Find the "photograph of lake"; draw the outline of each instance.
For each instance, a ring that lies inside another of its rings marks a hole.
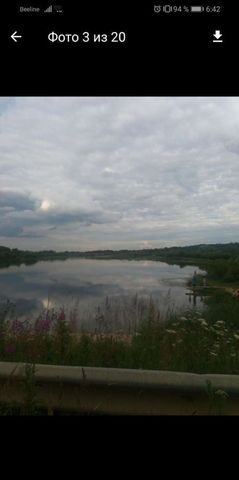
[[[36,365],[79,367],[85,382],[85,368],[120,369],[134,371],[182,372],[201,374],[239,374],[239,116],[239,99],[235,97],[0,97],[0,363],[16,362],[28,365],[27,375],[31,375]]]
[[[77,307],[77,326],[91,329],[98,327],[93,320],[99,306],[104,306],[106,299],[120,311],[124,305],[130,304],[136,295],[147,300],[151,297],[155,300],[162,312],[169,308],[173,309],[185,306],[190,306],[189,299],[186,295],[186,283],[193,275],[195,267],[189,266],[182,268],[176,265],[168,265],[162,262],[150,261],[104,260],[80,259],[69,259],[62,261],[39,262],[31,266],[21,265],[0,269],[0,280],[1,302],[4,304],[8,298],[15,306],[15,313],[22,317],[36,316],[42,309],[64,307],[71,310]],[[129,329],[122,311],[120,320],[117,316],[117,325],[112,324],[113,328]],[[202,299],[198,298],[198,304],[202,304]]]

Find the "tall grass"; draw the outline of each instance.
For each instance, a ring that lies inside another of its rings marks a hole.
[[[73,316],[67,315],[64,309],[56,310],[44,310],[35,321],[21,321],[8,315],[9,303],[0,315],[0,360],[35,363],[110,367],[121,368],[152,369],[193,372],[198,373],[216,373],[239,374],[239,301],[233,298],[228,294],[222,293],[209,298],[203,310],[191,309],[186,309],[179,311],[172,310],[169,305],[167,312],[162,313],[151,297],[147,302],[135,296],[124,306],[125,322],[122,329],[122,322],[116,323],[110,298],[105,299],[105,309],[99,307],[96,312],[97,327],[94,332],[90,331],[77,331]]]

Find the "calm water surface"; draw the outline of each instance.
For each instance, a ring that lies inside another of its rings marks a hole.
[[[189,304],[189,298],[186,294],[186,281],[192,277],[194,271],[201,272],[196,266],[189,266],[181,268],[176,265],[169,265],[163,262],[143,261],[110,260],[69,259],[64,261],[41,262],[28,266],[22,265],[0,269],[0,302],[3,303],[8,299],[14,303],[16,316],[29,318],[35,315],[44,308],[57,308],[63,306],[70,311],[74,310],[78,312],[78,323],[85,325],[93,322],[92,317],[105,303],[110,302],[118,311],[130,303],[137,293],[137,298],[148,300],[151,296],[163,312],[167,307],[176,308],[184,306],[194,307],[193,302]],[[197,306],[202,305],[202,300],[197,297]]]

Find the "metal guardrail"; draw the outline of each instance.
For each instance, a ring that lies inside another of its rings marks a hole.
[[[43,365],[36,364],[35,369],[33,386],[38,406],[52,412],[57,411],[71,413],[107,414],[128,415],[205,415],[216,414],[239,415],[239,375],[202,375],[190,373],[179,372],[87,367]],[[24,406],[26,390],[25,384],[26,376],[26,364],[22,363],[0,362],[0,403]]]

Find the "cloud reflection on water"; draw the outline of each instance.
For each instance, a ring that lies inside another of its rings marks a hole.
[[[185,293],[186,280],[190,278],[197,267],[189,266],[182,268],[175,265],[168,265],[162,262],[107,260],[69,259],[64,261],[42,262],[28,266],[13,266],[0,270],[0,286],[2,297],[8,298],[15,303],[16,312],[20,315],[36,314],[43,308],[49,308],[65,306],[70,309],[78,302],[78,306],[82,314],[88,311],[88,316],[104,301],[106,297],[115,298],[118,302],[137,294],[145,298],[153,297],[161,308],[165,307],[170,298],[170,304],[178,306],[189,305],[189,300]]]

